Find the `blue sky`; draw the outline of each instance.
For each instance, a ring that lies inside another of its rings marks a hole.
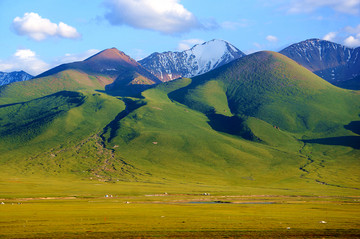
[[[360,0],[223,0],[219,1],[209,0],[63,0],[0,0],[0,25],[1,29],[0,42],[0,71],[24,70],[35,75],[60,64],[84,59],[100,50],[115,47],[138,60],[154,52],[183,50],[195,44],[214,39],[222,39],[231,43],[244,52],[249,53],[262,50],[278,51],[290,44],[311,38],[325,39],[352,47],[360,47]]]

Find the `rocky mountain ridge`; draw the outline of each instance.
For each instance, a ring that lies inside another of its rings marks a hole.
[[[23,71],[14,71],[12,72],[8,72],[10,73],[4,72],[0,72],[0,86],[9,84],[14,82],[21,81],[25,81],[33,78],[33,76]]]
[[[181,77],[193,77],[210,71],[218,67],[228,63],[234,60],[245,56],[245,54],[228,42],[214,39],[194,46],[191,49],[180,52],[171,52],[171,51],[160,53],[154,53],[138,62],[163,82],[172,80]]]
[[[349,48],[340,44],[318,39],[310,39],[292,45],[280,51],[280,53],[292,59],[316,74],[331,83],[336,85],[353,79],[360,75],[360,47],[356,48]]]

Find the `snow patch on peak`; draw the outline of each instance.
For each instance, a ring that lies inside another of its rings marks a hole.
[[[223,56],[227,49],[227,46],[225,42],[217,40],[218,41],[213,40],[213,41],[202,43],[204,44],[199,45],[195,45],[194,47],[187,51],[187,53],[191,53],[193,55],[197,58],[206,60],[211,59],[219,59]]]
[[[33,78],[33,76],[23,71],[16,71],[8,73],[4,72],[0,72],[0,86],[2,85],[6,85],[15,82],[20,81],[24,81],[29,80]]]
[[[224,41],[214,40],[213,41],[202,43],[204,44],[194,46],[194,47],[187,51],[186,52],[187,56],[188,54],[188,59],[194,59],[194,62],[197,62],[198,66],[198,71],[194,74],[206,73],[204,72],[214,67],[216,67],[217,63],[222,60],[222,58],[227,52],[227,45]],[[191,74],[192,75],[188,75],[188,77],[193,75]]]
[[[238,58],[245,56],[245,54],[226,41],[214,39],[210,41],[195,45],[190,49],[180,52],[167,52],[155,54],[152,54],[139,62],[146,68],[163,81],[168,81],[180,77],[191,77],[205,73]]]
[[[346,80],[353,77],[353,74],[357,74],[359,71],[359,62],[357,59],[357,55],[360,50],[348,48],[345,46],[325,40],[315,39],[310,39],[292,45],[280,51],[280,53],[289,57],[329,82],[336,82]]]

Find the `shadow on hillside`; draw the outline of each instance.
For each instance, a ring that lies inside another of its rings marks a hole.
[[[126,106],[125,110],[122,111],[116,116],[114,120],[109,123],[104,129],[102,135],[101,133],[101,137],[105,142],[105,136],[108,132],[109,134],[109,135],[106,141],[111,143],[111,140],[117,136],[117,132],[120,127],[120,120],[124,118],[132,112],[137,109],[145,105],[146,103],[142,101],[136,101],[129,99],[124,98],[123,100]]]
[[[353,132],[360,135],[360,121],[352,121],[352,122],[345,126],[344,127],[344,128]]]
[[[213,113],[209,113],[211,114],[207,114],[208,119],[209,119],[208,123],[211,127],[214,130],[225,133],[237,136],[239,136],[245,139],[254,141],[258,139],[244,123],[244,121],[241,117],[235,116],[231,116],[231,117],[219,114]]]
[[[85,100],[85,96],[81,93],[68,91],[62,91],[51,95],[46,96],[25,102],[5,105],[0,105],[0,113],[5,116],[5,122],[3,121],[0,128],[0,138],[10,136],[13,138],[18,136],[21,143],[32,139],[41,134],[58,116],[67,112],[73,108],[77,107],[83,104]],[[9,110],[5,108],[10,106],[15,106]]]
[[[19,102],[21,103],[16,103],[8,104],[0,105],[0,108],[3,108],[15,105],[22,104],[25,102]]]
[[[23,105],[29,102],[32,102],[48,98],[55,97],[65,97],[69,99],[69,103],[73,103],[78,104],[75,106],[79,106],[84,103],[84,97],[80,97],[83,95],[81,93],[72,91],[60,91],[55,93],[41,97],[33,99],[28,101],[13,103],[8,104],[0,105],[0,108],[3,108],[16,105]]]
[[[312,143],[317,144],[343,146],[351,147],[355,149],[360,149],[360,136],[342,136],[340,137],[335,137],[318,139],[304,140],[302,141],[305,143]]]
[[[311,143],[327,145],[331,145],[344,146],[351,147],[355,149],[360,149],[360,136],[342,136],[338,137],[335,137],[318,139],[304,140],[302,141],[305,143]],[[360,134],[360,121],[353,121],[347,125],[344,126],[344,128],[353,132],[353,133]]]
[[[150,89],[150,87],[138,87],[134,86],[136,87],[130,87],[125,89],[113,91],[107,90],[95,90],[98,92],[106,94],[111,96],[118,97],[131,97],[143,99],[145,98],[142,96],[142,92],[148,89]]]

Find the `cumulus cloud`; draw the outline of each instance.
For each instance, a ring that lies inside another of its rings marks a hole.
[[[335,32],[330,32],[323,37],[324,40],[326,40],[341,43],[346,46],[351,48],[358,47],[360,46],[360,24],[354,27],[350,26],[347,26]]]
[[[307,13],[312,12],[320,8],[322,8],[327,7],[332,9],[337,12],[345,13],[346,14],[356,15],[360,13],[360,0],[293,0],[288,7],[288,12],[291,13]]]
[[[334,41],[337,35],[337,33],[335,32],[330,32],[324,36],[323,39],[324,40],[330,41]]]
[[[35,76],[49,69],[61,64],[79,61],[85,60],[87,58],[99,52],[99,50],[95,49],[91,49],[84,52],[72,54],[73,53],[68,53],[63,56],[56,58],[48,64],[40,58],[35,52],[29,49],[18,49],[12,56],[5,60],[0,60],[0,71],[9,72],[22,70],[31,74]]]
[[[354,47],[359,47],[360,45],[360,35],[355,36],[357,37],[351,36],[347,37],[344,41],[344,44],[349,47],[356,48]]]
[[[278,38],[277,37],[272,35],[268,35],[266,38],[266,40],[272,43],[274,43],[278,42]]]
[[[350,35],[344,40],[344,44],[347,46],[352,47],[359,47],[360,45],[360,24],[355,27],[348,26],[344,28],[344,31]]]
[[[49,19],[43,18],[38,14],[33,12],[25,13],[23,17],[17,17],[14,19],[12,24],[15,31],[18,35],[24,35],[29,37],[37,41],[43,40],[49,37],[54,37],[69,38],[73,39],[81,37],[75,28],[66,24],[62,22],[58,24],[51,22]]]
[[[190,49],[192,47],[197,44],[201,44],[205,42],[204,40],[200,39],[185,39],[187,40],[182,40],[178,45],[177,49],[178,51],[182,51]]]
[[[38,57],[35,52],[29,49],[18,49],[11,57],[6,60],[0,60],[0,71],[4,71],[7,72],[23,70],[29,73],[30,74],[35,75],[39,74],[48,69],[49,69],[50,65],[38,58]]]
[[[180,0],[105,0],[104,3],[108,10],[105,17],[112,25],[127,25],[136,28],[158,31],[165,34],[172,34],[188,32],[190,30],[203,27],[194,15],[194,14],[187,10],[180,2]]]

